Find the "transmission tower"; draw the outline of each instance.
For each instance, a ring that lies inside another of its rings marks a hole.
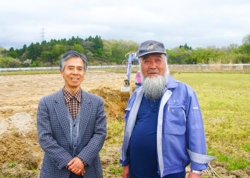
[[[41,40],[43,40],[41,42],[45,41],[45,32],[43,27],[41,30],[41,34],[40,32],[41,36]]]

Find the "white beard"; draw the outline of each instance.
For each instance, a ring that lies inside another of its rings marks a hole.
[[[148,77],[144,78],[143,83],[145,97],[151,100],[156,100],[162,97],[163,93],[164,95],[165,86],[167,83],[168,79],[167,74],[164,76],[160,76],[149,78]]]

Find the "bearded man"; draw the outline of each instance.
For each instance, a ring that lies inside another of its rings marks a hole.
[[[207,163],[214,158],[206,155],[206,141],[202,117],[197,97],[195,91],[187,85],[174,79],[169,73],[167,62],[166,50],[163,44],[157,41],[150,40],[142,43],[138,50],[139,64],[141,75],[143,81],[142,86],[137,89],[130,98],[125,111],[125,120],[126,124],[121,152],[120,162],[123,167],[123,178],[185,178],[186,174],[186,167],[190,164],[191,170],[188,176],[190,178],[201,178],[202,170],[206,170],[208,167]]]

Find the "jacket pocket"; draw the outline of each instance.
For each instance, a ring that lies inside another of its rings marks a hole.
[[[186,117],[185,112],[183,108],[184,107],[178,106],[171,106],[169,105],[166,109],[164,113],[163,129],[165,134],[182,135],[186,132]]]

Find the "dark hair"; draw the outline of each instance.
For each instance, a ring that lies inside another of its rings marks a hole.
[[[84,66],[84,71],[88,70],[87,69],[88,64],[87,59],[85,55],[80,53],[76,51],[70,50],[72,51],[69,51],[65,53],[61,56],[60,63],[60,70],[62,70],[63,72],[65,65],[65,63],[69,58],[74,57],[79,57],[83,60]]]

